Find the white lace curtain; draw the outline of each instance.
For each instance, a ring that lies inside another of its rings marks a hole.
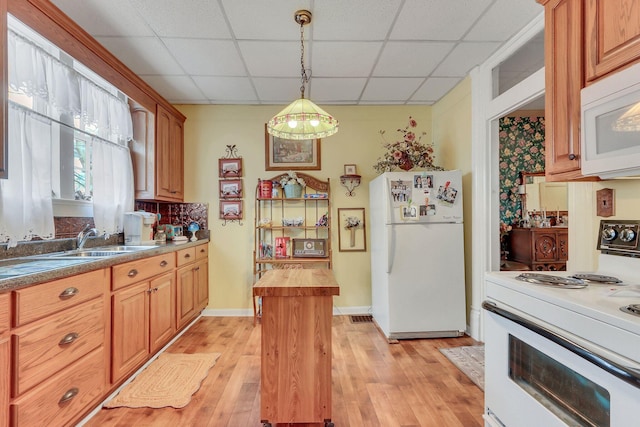
[[[8,34],[8,48],[9,88],[32,97],[33,103],[29,108],[58,122],[63,114],[78,117],[86,124],[97,128],[99,137],[92,140],[94,219],[96,227],[100,232],[110,234],[123,231],[123,212],[133,208],[133,174],[131,158],[126,142],[132,139],[133,130],[131,117],[127,103],[100,87],[29,40],[10,30]],[[18,241],[29,240],[36,236],[47,239],[54,237],[52,200],[51,141],[51,122],[14,106],[9,108],[9,179],[0,181],[0,242],[9,242],[9,246],[15,246]]]
[[[37,236],[47,239],[54,238],[53,211],[51,193],[51,121],[31,113],[10,104],[8,111],[8,154],[10,161],[10,179],[0,181],[0,241],[9,243],[10,247],[15,246],[18,241],[30,240]]]

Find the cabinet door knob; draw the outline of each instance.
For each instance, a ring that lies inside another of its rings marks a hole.
[[[65,300],[71,298],[80,292],[79,291],[78,289],[74,287],[69,287],[64,290],[59,296],[60,299]]]
[[[73,387],[64,393],[60,399],[58,403],[61,404],[66,402],[72,399],[79,393],[79,389],[77,387]]]
[[[136,276],[138,273],[139,272],[135,269],[133,269],[128,272],[128,277],[132,277],[132,278]]]
[[[79,338],[79,334],[74,332],[71,332],[64,336],[59,342],[59,346],[67,345],[72,343]]]
[[[569,153],[569,157],[568,155],[569,160],[574,160],[578,157],[573,153],[571,153],[570,155]]]
[[[163,267],[167,266],[167,264],[168,264],[166,260],[164,260],[160,262],[160,266]]]

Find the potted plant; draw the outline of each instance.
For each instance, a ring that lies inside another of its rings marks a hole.
[[[282,175],[279,180],[284,192],[286,198],[300,198],[302,195],[302,189],[307,185],[303,178],[297,176],[296,171],[289,171],[286,175]]]

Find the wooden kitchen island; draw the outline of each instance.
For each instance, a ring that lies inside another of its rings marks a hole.
[[[333,426],[331,419],[331,338],[333,295],[339,295],[339,287],[330,269],[285,269],[267,271],[253,287],[253,295],[262,297],[261,390],[261,422],[266,426],[277,423],[323,423],[327,426]]]

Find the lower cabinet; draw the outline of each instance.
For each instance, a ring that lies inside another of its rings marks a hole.
[[[173,272],[115,291],[112,296],[112,347],[111,382],[115,383],[131,373],[148,359],[149,355],[154,353],[167,343],[174,334],[176,329],[174,312],[175,296],[175,281]]]
[[[9,334],[10,322],[10,293],[0,294],[0,427],[7,427],[9,423],[9,419],[10,379],[10,338]]]
[[[180,329],[186,325],[203,309],[208,305],[208,258],[207,245],[205,244],[196,247],[178,251],[177,288],[177,328]]]
[[[0,338],[0,366],[6,365],[3,354],[9,349],[11,374],[9,410],[1,415],[9,414],[9,426],[55,426],[70,425],[99,402],[108,391],[107,364],[108,356],[105,343],[108,339],[109,317],[108,296],[110,269],[102,269],[34,286],[12,291],[13,306],[12,317],[14,325],[10,332],[10,342],[6,343]],[[4,394],[0,385],[0,395]]]
[[[11,411],[12,425],[17,426],[60,426],[67,425],[81,414],[92,404],[96,404],[98,399],[102,398],[106,390],[105,378],[104,347],[99,347],[74,363],[46,380],[30,391],[13,400]]]

